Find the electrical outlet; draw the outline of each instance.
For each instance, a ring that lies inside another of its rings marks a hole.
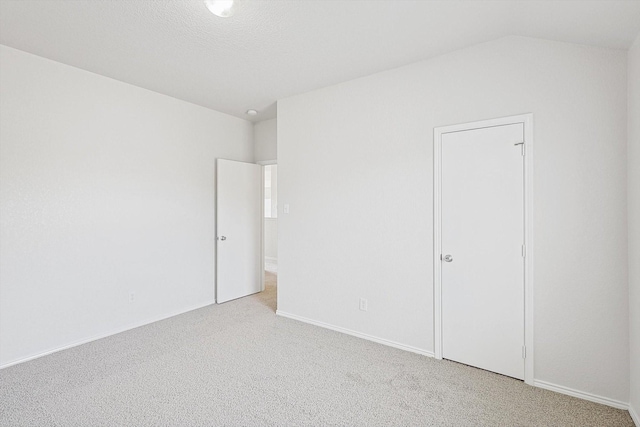
[[[368,309],[368,303],[367,299],[363,298],[360,298],[359,303],[359,309],[362,311],[367,311]]]
[[[135,294],[134,292],[130,292],[129,295],[129,302],[133,302],[135,298]]]

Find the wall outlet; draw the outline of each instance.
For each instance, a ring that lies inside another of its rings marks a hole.
[[[367,311],[368,309],[368,300],[364,298],[360,298],[359,301],[359,309],[362,311]]]
[[[129,302],[133,302],[135,299],[135,294],[134,292],[130,292],[129,295]]]

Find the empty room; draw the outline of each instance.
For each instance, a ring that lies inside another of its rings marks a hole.
[[[640,426],[640,0],[116,0],[0,0],[0,426]]]

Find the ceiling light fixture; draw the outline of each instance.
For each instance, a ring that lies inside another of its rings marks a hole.
[[[235,11],[235,4],[234,0],[205,0],[204,2],[209,11],[215,15],[220,17],[225,18],[229,17],[233,15]]]
[[[250,109],[246,111],[246,114],[252,116],[258,115],[257,114],[258,112],[257,111],[253,109]]]

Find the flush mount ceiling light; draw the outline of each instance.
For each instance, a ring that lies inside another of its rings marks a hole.
[[[257,114],[258,112],[257,111],[253,109],[250,109],[246,111],[246,114],[252,116],[258,115]]]
[[[209,11],[215,15],[224,18],[229,17],[233,15],[235,11],[235,4],[234,0],[205,0],[204,2]]]

